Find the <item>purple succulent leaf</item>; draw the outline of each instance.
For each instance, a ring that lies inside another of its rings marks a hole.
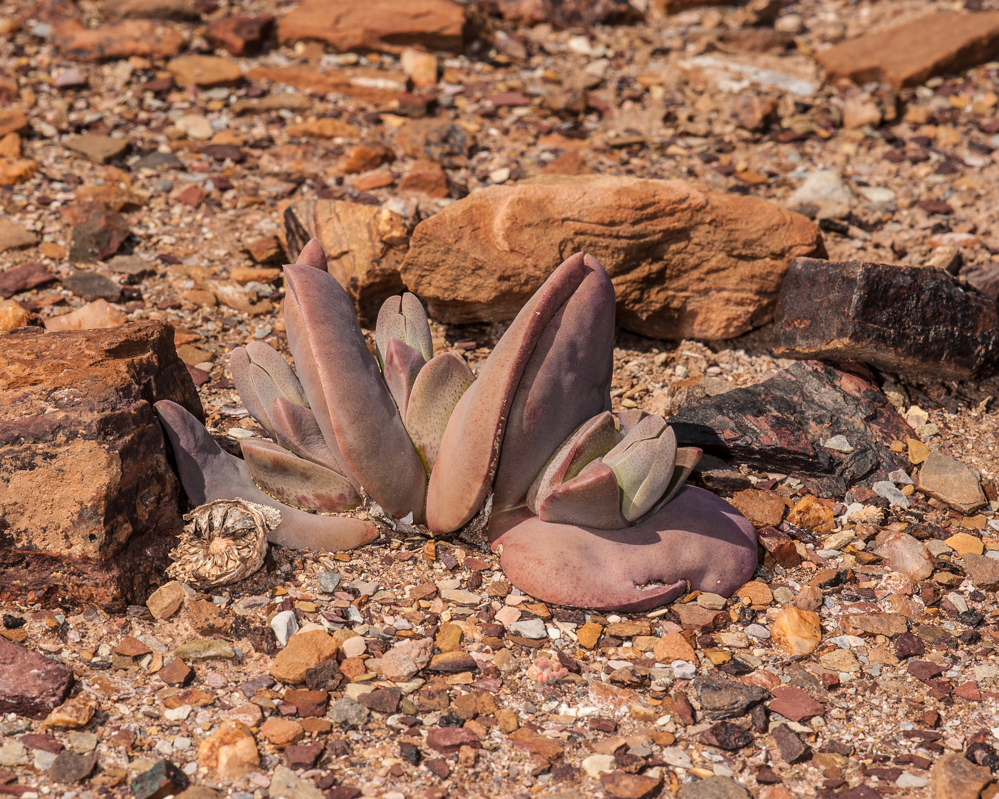
[[[321,270],[325,272],[328,271],[328,264],[326,254],[318,239],[313,237],[305,246],[296,260],[297,264],[308,265]]]
[[[379,311],[376,323],[376,347],[380,364],[384,366],[390,341],[395,339],[411,347],[422,355],[424,363],[433,358],[433,343],[428,319],[425,310],[417,297],[408,292],[400,296],[388,297]]]
[[[270,435],[274,438],[274,428],[270,418],[269,410],[271,403],[265,404],[257,392],[257,386],[253,378],[253,372],[254,366],[245,348],[237,347],[230,353],[229,362],[232,379],[239,397],[249,413]]]
[[[590,462],[604,455],[617,443],[620,438],[615,417],[611,412],[605,411],[592,418],[579,427],[558,449],[529,488],[526,505],[536,514],[540,506],[549,495],[565,482],[572,479]]]
[[[411,347],[398,339],[389,339],[383,366],[383,373],[385,381],[403,419],[406,418],[407,409],[415,380],[426,362],[421,354]]]
[[[379,532],[373,523],[355,518],[322,516],[305,512],[279,502],[262,491],[252,482],[245,462],[223,451],[200,422],[181,406],[166,399],[154,404],[171,445],[182,485],[192,506],[198,506],[220,499],[241,499],[279,509],[282,516],[281,524],[268,536],[271,543],[295,549],[309,548],[319,551],[338,551],[358,547],[377,539]]]
[[[584,278],[548,324],[530,357],[511,404],[494,483],[494,507],[501,510],[522,505],[533,481],[559,446],[580,424],[612,406],[609,393],[613,370],[614,314],[615,301],[613,285],[602,266],[590,256],[572,256],[583,260]]]
[[[656,513],[675,497],[699,462],[703,453],[702,449],[695,447],[681,447],[676,450],[676,463],[670,479],[662,495],[645,515],[637,520],[637,525],[643,522],[648,518]]]
[[[728,597],[753,576],[757,563],[756,533],[751,524],[728,503],[703,489],[686,486],[664,507],[639,524],[619,530],[601,530],[590,527],[545,522],[522,509],[494,516],[489,530],[492,549],[500,551],[504,574],[514,585],[539,600],[554,604],[614,611],[645,611],[666,604],[691,588]]]
[[[273,442],[262,439],[249,438],[241,440],[241,449],[252,480],[262,490],[282,503],[305,510],[320,513],[337,513],[351,510],[360,504],[361,498],[346,477],[331,469],[300,457]]]
[[[457,530],[470,520],[482,506],[493,483],[507,422],[517,389],[534,350],[550,323],[593,269],[586,264],[582,255],[575,255],[562,264],[547,280],[520,312],[486,361],[478,378],[459,400],[447,425],[430,479],[427,496],[427,523],[431,530],[441,533]],[[603,408],[599,408],[572,422],[539,461],[535,470],[528,475],[524,466],[525,492],[530,483],[560,442],[581,422]]]
[[[634,521],[647,513],[662,495],[673,476],[677,450],[675,434],[659,416],[648,416],[639,422],[625,438],[604,457],[604,463],[614,471],[621,489],[622,513],[627,520]]]
[[[422,369],[414,382],[405,417],[406,427],[428,474],[432,472],[436,462],[441,440],[450,417],[457,403],[475,379],[471,370],[459,354],[446,352],[430,360]]]
[[[245,349],[252,363],[263,369],[271,379],[281,394],[289,400],[304,407],[309,408],[308,399],[301,383],[291,366],[283,356],[274,348],[264,342],[256,341],[246,345]]]
[[[278,444],[301,457],[327,467],[344,475],[350,480],[351,476],[343,465],[341,455],[329,447],[311,410],[298,405],[280,396],[274,401],[271,416]],[[351,481],[356,490],[358,486]]]
[[[352,301],[336,280],[327,273],[301,265],[291,265],[284,268],[290,289],[285,305],[286,324],[290,346],[304,387],[319,426],[328,442],[335,440],[343,456],[345,466],[374,500],[393,516],[402,518],[412,513],[416,522],[423,520],[426,494],[426,474],[374,357],[368,349],[354,313]]]
[[[621,493],[615,473],[599,459],[589,463],[573,478],[562,484],[540,504],[538,516],[545,522],[581,525],[595,528],[615,530],[626,527],[630,524],[621,514]]]

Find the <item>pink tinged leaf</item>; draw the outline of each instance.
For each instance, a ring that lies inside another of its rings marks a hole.
[[[280,396],[274,401],[271,416],[278,444],[301,457],[332,469],[350,478],[337,455],[327,444],[311,410],[302,407]]]
[[[406,338],[405,342],[421,353],[426,361],[430,361],[433,357],[433,345],[432,336],[426,312],[421,302],[414,294],[407,292],[402,295],[401,312],[406,321]]]
[[[577,476],[562,484],[540,504],[538,517],[547,522],[578,525],[608,530],[616,530],[629,525],[621,513],[621,494],[616,475],[599,459],[584,467]]]
[[[501,552],[501,564],[507,579],[523,591],[540,600],[561,605],[619,611],[645,611],[665,604],[691,589],[729,596],[751,578],[757,564],[756,532],[750,523],[725,501],[704,490],[687,486],[669,503],[639,524],[619,530],[601,530],[583,526],[547,523],[522,509],[494,516],[489,530],[492,548]]]
[[[327,258],[325,252],[317,238],[312,238],[305,246],[296,260],[297,264],[307,265],[324,271],[328,270]]]
[[[612,413],[605,411],[584,423],[562,444],[533,482],[528,492],[527,505],[535,514],[546,498],[562,484],[576,476],[588,463],[606,454],[619,440],[616,421]]]
[[[378,538],[379,532],[373,523],[352,517],[328,517],[305,512],[277,501],[259,489],[250,478],[246,462],[223,451],[200,422],[181,406],[168,400],[163,400],[154,404],[171,445],[182,485],[192,506],[198,506],[220,499],[242,499],[276,508],[281,512],[282,522],[269,536],[271,543],[295,549],[310,548],[317,551],[339,551],[364,545]]]
[[[448,352],[437,356],[428,362],[419,373],[413,386],[406,414],[406,427],[428,474],[432,472],[437,458],[441,440],[451,415],[457,403],[475,379],[471,370],[459,354]]]
[[[250,438],[241,440],[241,448],[252,480],[263,491],[283,503],[303,510],[320,513],[336,513],[351,510],[360,504],[361,498],[344,476],[319,464],[298,457],[291,452],[270,441]]]
[[[259,396],[257,390],[257,385],[253,378],[253,374],[254,366],[245,348],[237,347],[230,354],[229,362],[232,379],[238,394],[243,404],[252,417],[265,429],[270,436],[274,437],[274,429],[269,412],[273,399],[266,404]]]
[[[422,355],[410,346],[397,339],[391,339],[388,344],[384,364],[384,379],[395,402],[404,420],[412,389],[418,375],[426,363]]]
[[[533,480],[559,446],[580,424],[611,407],[609,392],[612,377],[614,330],[614,288],[603,267],[590,256],[582,256],[584,277],[568,299],[547,325],[532,353],[511,403],[494,485],[494,508],[503,509],[523,504]]]
[[[336,440],[345,465],[370,496],[390,514],[402,518],[413,512],[416,522],[423,520],[426,491],[426,475],[420,458],[410,440],[401,416],[360,330],[350,298],[333,277],[319,270],[299,265],[284,267],[290,290],[286,303],[286,323],[291,348],[299,368],[299,374],[318,423],[327,441]]]
[[[427,497],[427,524],[434,532],[450,532],[461,528],[482,507],[493,481],[508,414],[516,391],[534,348],[550,322],[586,277],[588,270],[581,255],[575,255],[562,264],[547,280],[520,312],[485,363],[478,378],[459,400],[446,427],[434,468],[431,473]],[[580,419],[558,440],[562,440],[584,419]],[[549,452],[542,458],[535,475],[547,459]]]
[[[279,352],[269,345],[263,342],[255,341],[246,345],[245,349],[251,361],[266,372],[282,395],[292,402],[307,408],[309,404],[302,385],[291,366]]]
[[[396,339],[405,343],[406,329],[406,322],[401,313],[402,298],[398,296],[391,296],[384,301],[379,311],[376,323],[376,349],[380,365],[384,366],[390,340]]]

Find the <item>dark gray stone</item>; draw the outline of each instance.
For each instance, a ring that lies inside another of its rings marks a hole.
[[[109,302],[115,302],[121,297],[121,287],[113,281],[102,275],[93,272],[81,271],[73,271],[62,278],[62,285],[76,295],[88,301],[103,299]]]
[[[758,686],[748,686],[720,675],[709,675],[696,677],[692,684],[701,703],[706,718],[713,720],[736,718],[745,714],[750,707],[769,698],[771,694],[765,689]]]

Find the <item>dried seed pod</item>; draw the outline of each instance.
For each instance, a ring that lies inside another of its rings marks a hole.
[[[237,498],[233,500],[219,500],[200,506],[183,517],[187,524],[179,538],[178,545],[169,555],[175,561],[167,569],[168,576],[199,588],[209,588],[233,583],[246,578],[261,568],[267,549],[267,534],[281,523],[281,513],[276,509]]]

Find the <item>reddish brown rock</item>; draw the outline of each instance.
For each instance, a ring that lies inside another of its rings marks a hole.
[[[73,684],[73,671],[66,666],[8,641],[0,637],[0,712],[5,713],[11,712],[28,718],[43,719],[63,701]]]
[[[980,373],[993,373],[999,353],[999,315],[995,302],[965,287],[943,270],[852,261],[838,263],[801,258],[792,264],[778,297],[774,327],[776,352],[783,357],[860,361],[895,374],[915,374],[944,379],[966,379]]]
[[[0,109],[0,137],[5,136],[11,133],[19,133],[28,129],[28,120],[22,109],[15,107],[6,108]]]
[[[34,327],[0,335],[0,525],[6,540],[0,551],[0,570],[4,572],[0,601],[23,600],[33,590],[36,602],[90,602],[113,608],[142,601],[152,586],[160,582],[167,554],[183,524],[179,514],[179,484],[167,461],[165,439],[151,403],[169,398],[202,417],[201,403],[185,367],[175,353],[172,327],[158,322],[145,322],[107,330],[67,333],[46,333]]]
[[[173,59],[167,64],[167,70],[171,73],[178,84],[183,87],[196,86],[206,88],[221,86],[232,86],[238,83],[242,78],[242,71],[239,66],[228,59],[215,56],[203,55],[184,55]]]
[[[195,21],[199,19],[199,12],[195,0],[104,0],[101,5],[101,10],[104,15],[112,19],[127,18],[138,18],[183,21]]]
[[[361,3],[350,0],[306,0],[278,21],[278,39],[285,44],[305,40],[325,41],[341,52],[356,50],[401,53],[406,46],[435,51],[459,52],[463,47],[466,23],[465,12],[461,6],[448,0],[371,0]]]
[[[620,799],[643,799],[654,794],[661,784],[661,779],[643,775],[631,774],[620,770],[600,775],[601,782],[609,794]]]
[[[0,298],[9,298],[15,295],[57,281],[56,276],[46,270],[44,266],[36,262],[29,262],[0,273]]]
[[[248,16],[243,15],[222,18],[215,21],[208,27],[207,38],[214,44],[225,48],[231,55],[239,57],[253,55],[257,53],[265,41],[272,35],[274,27],[274,16],[272,15]]]
[[[20,225],[6,218],[0,218],[0,253],[9,250],[14,250],[21,249],[32,246],[37,243],[38,238],[34,233],[27,230]]]
[[[400,191],[409,191],[423,194],[433,198],[445,198],[449,196],[450,189],[446,173],[440,165],[432,161],[426,160],[420,160],[412,167],[399,184]]]
[[[937,759],[930,772],[931,789],[933,799],[977,799],[982,793],[982,789],[992,781],[993,776],[988,767],[976,765],[959,753],[946,753]]]
[[[769,706],[771,713],[777,713],[794,722],[806,720],[815,716],[821,716],[825,711],[825,707],[799,688],[791,686],[781,686],[773,689],[773,700]]]
[[[71,60],[90,62],[98,62],[135,56],[150,58],[169,58],[179,53],[185,43],[181,34],[173,28],[150,20],[134,19],[92,29],[86,28],[76,20],[69,20],[58,25],[53,32],[55,44],[65,57]]]
[[[463,746],[470,746],[474,748],[482,748],[478,738],[472,730],[462,727],[446,727],[430,730],[426,739],[427,745],[444,754],[451,754],[456,752]]]
[[[407,232],[401,215],[387,209],[345,201],[304,199],[293,204],[284,213],[289,252],[299,252],[311,238],[317,237],[327,253],[328,270],[347,291],[353,300],[362,324],[372,326],[385,299],[405,290],[399,270],[408,244]]]
[[[775,527],[780,524],[787,509],[786,503],[782,497],[774,492],[755,489],[746,489],[733,495],[731,503],[739,512],[746,516],[755,527]]]
[[[291,85],[306,91],[321,93],[340,93],[349,95],[363,101],[378,104],[387,103],[398,99],[405,92],[406,79],[404,74],[366,67],[353,67],[320,72],[314,68],[306,66],[273,67],[258,64],[248,72],[246,77],[254,81],[264,80]],[[238,102],[252,103],[243,110],[258,108],[262,111],[288,107],[289,98],[273,98],[247,99]],[[260,108],[259,103],[269,100],[273,101],[277,107]],[[309,108],[312,102],[305,98],[295,98],[304,100],[304,106],[295,106],[296,109]],[[235,104],[232,109],[238,113],[241,109]]]
[[[897,27],[848,40],[815,53],[815,57],[826,72],[829,82],[847,78],[858,84],[870,82],[886,83],[896,88],[919,85],[935,75],[959,72],[999,57],[999,12],[962,14],[941,12],[927,15]]]
[[[408,288],[428,303],[431,317],[451,323],[510,320],[553,270],[567,255],[580,250],[595,256],[609,272],[616,291],[618,324],[631,331],[655,338],[721,339],[736,336],[770,320],[780,283],[792,258],[823,251],[820,234],[810,220],[760,199],[700,189],[683,182],[596,175],[572,176],[545,175],[513,185],[493,186],[474,193],[418,224],[401,272]]]

